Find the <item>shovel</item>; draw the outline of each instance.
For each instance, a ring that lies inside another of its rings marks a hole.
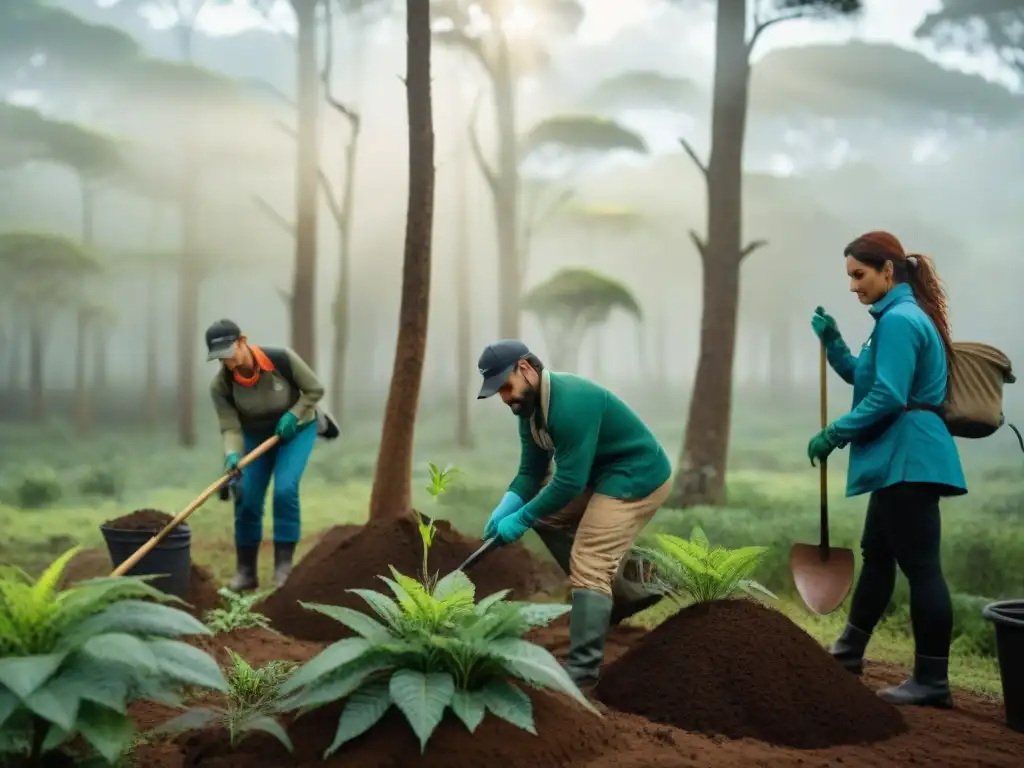
[[[230,472],[225,474],[218,480],[206,488],[199,496],[163,528],[113,571],[111,576],[122,576],[133,567],[176,527],[186,520],[189,516],[201,506],[229,480],[234,472]],[[278,443],[279,439],[276,435],[267,439],[239,461],[236,469],[240,470],[264,454]]]
[[[799,543],[793,544],[790,551],[790,566],[797,590],[805,603],[813,612],[822,615],[831,613],[843,602],[853,582],[854,562],[853,550],[846,548],[834,548],[830,546],[829,537],[827,479],[827,460],[820,460],[820,541],[818,545]],[[826,349],[822,344],[820,358],[820,405],[822,430],[827,426],[827,410]]]

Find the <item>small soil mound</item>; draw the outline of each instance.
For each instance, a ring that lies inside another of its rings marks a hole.
[[[126,531],[149,531],[158,532],[171,522],[174,518],[166,513],[155,509],[139,509],[127,515],[105,522],[103,526],[112,529]]]
[[[683,729],[735,738],[750,737],[773,744],[804,748],[814,748],[875,742],[895,736],[906,729],[901,713],[836,664],[824,648],[784,615],[751,600],[727,600],[685,608],[643,638],[626,654],[604,669],[594,695],[611,707]]]
[[[303,608],[298,601],[332,604],[369,612],[364,600],[344,590],[356,588],[388,590],[378,575],[390,576],[389,565],[409,576],[418,576],[422,560],[422,544],[415,521],[410,517],[369,522],[357,533],[328,531],[317,545],[299,561],[285,585],[268,596],[256,609],[270,618],[276,629],[297,638],[314,641],[331,641],[350,636],[351,632],[340,623],[318,613]],[[494,550],[468,573],[480,597],[504,589],[512,589],[514,598],[525,599],[550,583],[550,569],[536,562],[525,548],[518,544]],[[435,537],[430,552],[429,568],[442,575],[458,568],[483,542],[457,534],[446,521],[437,521]]]
[[[64,589],[80,582],[95,578],[109,576],[114,569],[107,551],[99,548],[87,548],[79,551],[67,564],[61,577],[60,588]]]
[[[190,579],[189,590],[186,600],[191,606],[190,612],[200,618],[208,611],[218,607],[222,601],[217,592],[219,587],[211,571],[193,562],[190,567]]]
[[[267,629],[257,627],[237,630],[210,636],[191,636],[186,639],[188,643],[214,656],[223,667],[230,668],[231,662],[227,649],[235,652],[253,667],[261,667],[272,661],[280,661],[304,663],[314,657],[324,648],[323,644],[289,638]]]
[[[283,765],[314,766],[362,766],[366,768],[404,768],[411,766],[446,768],[480,768],[484,766],[529,766],[533,768],[560,768],[582,764],[612,748],[621,749],[623,741],[649,738],[642,727],[628,722],[625,731],[610,726],[610,722],[584,710],[566,698],[541,691],[532,691],[537,736],[524,732],[488,712],[473,735],[449,710],[428,742],[425,753],[421,755],[419,743],[404,716],[395,707],[371,730],[341,748],[324,762],[321,755],[334,739],[341,707],[333,704],[296,719],[288,729],[296,750],[290,756],[277,741],[260,734],[252,735],[231,751],[224,733],[213,730],[187,737],[184,746],[184,765],[206,768],[278,768]]]

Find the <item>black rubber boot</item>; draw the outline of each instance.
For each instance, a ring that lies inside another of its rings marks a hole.
[[[278,588],[284,585],[291,573],[293,556],[295,547],[295,543],[291,543],[275,542],[274,548],[275,558],[274,583]]]
[[[248,545],[244,546],[236,545],[236,555],[237,561],[236,572],[229,583],[227,588],[236,593],[240,593],[254,590],[258,588],[258,574],[257,567],[258,563],[259,545]]]
[[[848,623],[839,638],[833,645],[830,652],[834,659],[846,670],[856,675],[863,674],[863,659],[867,645],[872,635]]]
[[[613,602],[609,595],[585,589],[574,589],[572,593],[572,606],[570,616],[570,648],[565,664],[566,671],[575,684],[585,693],[589,692],[597,682],[600,668],[604,658],[606,639]]]
[[[914,672],[910,678],[900,685],[878,691],[878,696],[895,705],[907,705],[928,706],[947,709],[954,707],[948,680],[948,658],[931,657],[917,655],[915,659]]]

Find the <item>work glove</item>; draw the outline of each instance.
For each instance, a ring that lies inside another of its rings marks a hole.
[[[828,345],[842,338],[834,317],[826,313],[823,307],[818,306],[811,318],[811,325],[814,332],[823,344]]]
[[[276,425],[275,433],[282,442],[287,442],[295,436],[298,430],[298,419],[292,412],[288,411],[283,414]]]
[[[521,511],[517,511],[503,518],[498,524],[495,536],[499,545],[506,545],[514,542],[521,538],[531,527],[531,523]]]
[[[812,466],[815,466],[815,460],[822,461],[826,460],[833,451],[840,446],[840,442],[836,436],[834,427],[830,425],[813,436],[808,444],[807,452]]]
[[[516,493],[509,491],[503,497],[492,513],[484,528],[483,535],[484,540],[492,538],[496,535],[498,524],[505,518],[519,510],[525,503],[523,499]]]
[[[230,474],[229,480],[219,489],[219,497],[221,501],[228,501],[232,493],[234,493],[236,503],[240,497],[240,487],[238,484],[240,473],[238,466],[240,459],[240,454],[236,452],[230,452],[225,456],[224,467],[225,471]]]
[[[240,453],[232,451],[226,455],[224,463],[224,469],[228,472],[232,473],[236,471],[241,458]]]

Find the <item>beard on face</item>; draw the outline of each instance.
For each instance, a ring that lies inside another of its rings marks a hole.
[[[539,394],[535,386],[528,389],[520,396],[508,404],[513,413],[521,418],[530,418],[534,413],[539,401]]]

